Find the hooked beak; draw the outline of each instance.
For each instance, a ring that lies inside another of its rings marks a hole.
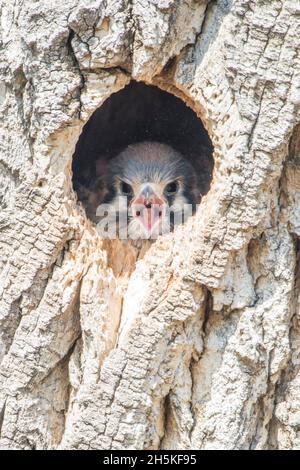
[[[143,190],[138,197],[133,200],[131,206],[133,218],[137,219],[143,226],[147,231],[151,232],[155,225],[165,216],[167,204],[165,200],[160,196],[158,196],[150,185],[147,185]]]

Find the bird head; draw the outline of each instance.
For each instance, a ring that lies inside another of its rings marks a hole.
[[[120,207],[119,201],[121,197],[126,199],[126,208],[128,212],[128,217],[127,221],[129,238],[140,239],[156,238],[160,234],[168,231],[174,226],[174,212],[182,211],[185,204],[195,205],[197,196],[196,179],[195,171],[191,164],[179,153],[170,146],[156,142],[143,142],[131,145],[109,162],[108,188],[105,202]],[[173,213],[170,220],[170,207]]]

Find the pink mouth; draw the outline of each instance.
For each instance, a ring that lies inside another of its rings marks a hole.
[[[147,201],[142,197],[134,201],[132,205],[132,211],[133,217],[139,221],[147,231],[151,232],[154,227],[157,223],[162,220],[166,212],[166,205],[164,201],[156,196]]]
[[[153,205],[151,208],[147,208],[143,206],[139,208],[134,208],[135,212],[133,216],[149,231],[151,231],[156,224],[162,219],[163,213],[163,208],[160,206],[154,207]]]

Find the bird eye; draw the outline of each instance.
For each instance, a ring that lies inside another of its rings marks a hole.
[[[123,181],[122,180],[120,187],[121,191],[124,195],[128,196],[132,195],[132,189],[130,185]]]
[[[175,194],[177,192],[178,188],[178,183],[176,181],[169,183],[165,188],[165,192],[170,195]]]

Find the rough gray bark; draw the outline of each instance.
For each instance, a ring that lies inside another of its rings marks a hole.
[[[92,0],[42,0],[4,0],[1,5],[0,82],[1,129],[0,184],[1,303],[0,314],[0,419],[2,448],[139,449],[175,448],[194,449],[300,449],[299,294],[300,132],[300,8],[298,0],[197,0]],[[194,109],[205,124],[215,147],[215,167],[212,185],[196,216],[173,234],[160,238],[137,262],[135,253],[118,243],[104,244],[82,210],[72,189],[71,160],[83,124],[105,100],[132,78],[156,85],[179,96]]]

